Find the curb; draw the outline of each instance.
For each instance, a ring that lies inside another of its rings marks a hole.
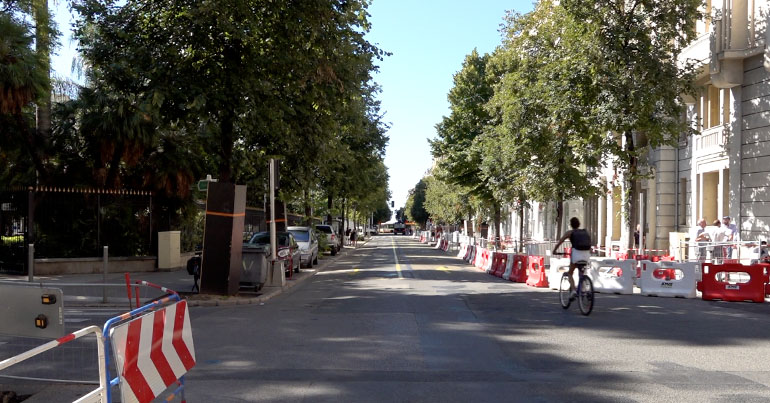
[[[328,265],[349,253],[354,253],[358,247],[349,252],[343,249],[344,253],[340,253],[328,259],[324,259],[323,263],[319,264],[318,269],[302,272],[307,274],[289,282],[283,287],[272,287],[262,288],[263,294],[258,296],[251,297],[229,296],[221,299],[198,300],[185,298],[189,307],[203,307],[226,306],[248,305],[261,304],[304,282],[313,277],[319,272],[326,268]],[[368,244],[369,239],[359,243],[359,247]]]

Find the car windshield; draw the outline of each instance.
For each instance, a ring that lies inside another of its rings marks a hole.
[[[318,225],[320,226],[316,226],[316,229],[320,231],[328,234],[332,233],[331,227],[327,226],[322,226]]]
[[[294,236],[297,242],[308,242],[309,240],[309,231],[301,230],[292,230],[290,231]]]
[[[270,234],[267,232],[261,232],[254,235],[248,243],[258,245],[266,245],[270,243]],[[277,233],[278,246],[288,246],[289,242],[288,233]]]

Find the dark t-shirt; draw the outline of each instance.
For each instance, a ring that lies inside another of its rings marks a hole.
[[[590,234],[584,229],[576,229],[571,232],[569,239],[571,244],[574,249],[583,251],[591,249],[591,241]]]

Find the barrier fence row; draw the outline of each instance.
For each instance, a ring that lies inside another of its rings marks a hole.
[[[633,294],[636,286],[642,295],[648,296],[696,298],[699,291],[703,300],[741,301],[764,302],[766,297],[770,295],[770,263],[753,263],[748,265],[727,261],[674,261],[673,256],[665,255],[643,255],[635,254],[630,257],[624,256],[620,259],[609,257],[591,257],[586,274],[592,279],[595,291],[619,294]],[[457,257],[489,274],[512,282],[523,283],[533,287],[558,289],[561,278],[569,269],[570,261],[569,257],[550,256],[551,249],[541,255],[535,254],[498,251],[478,246],[466,238],[458,247]],[[527,250],[538,251],[553,247],[554,243],[542,243]],[[574,274],[577,281],[577,270]],[[569,246],[564,251],[569,252]]]

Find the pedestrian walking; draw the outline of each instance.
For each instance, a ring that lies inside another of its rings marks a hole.
[[[350,242],[353,246],[355,249],[357,242],[357,234],[356,230],[352,230],[350,233]]]

